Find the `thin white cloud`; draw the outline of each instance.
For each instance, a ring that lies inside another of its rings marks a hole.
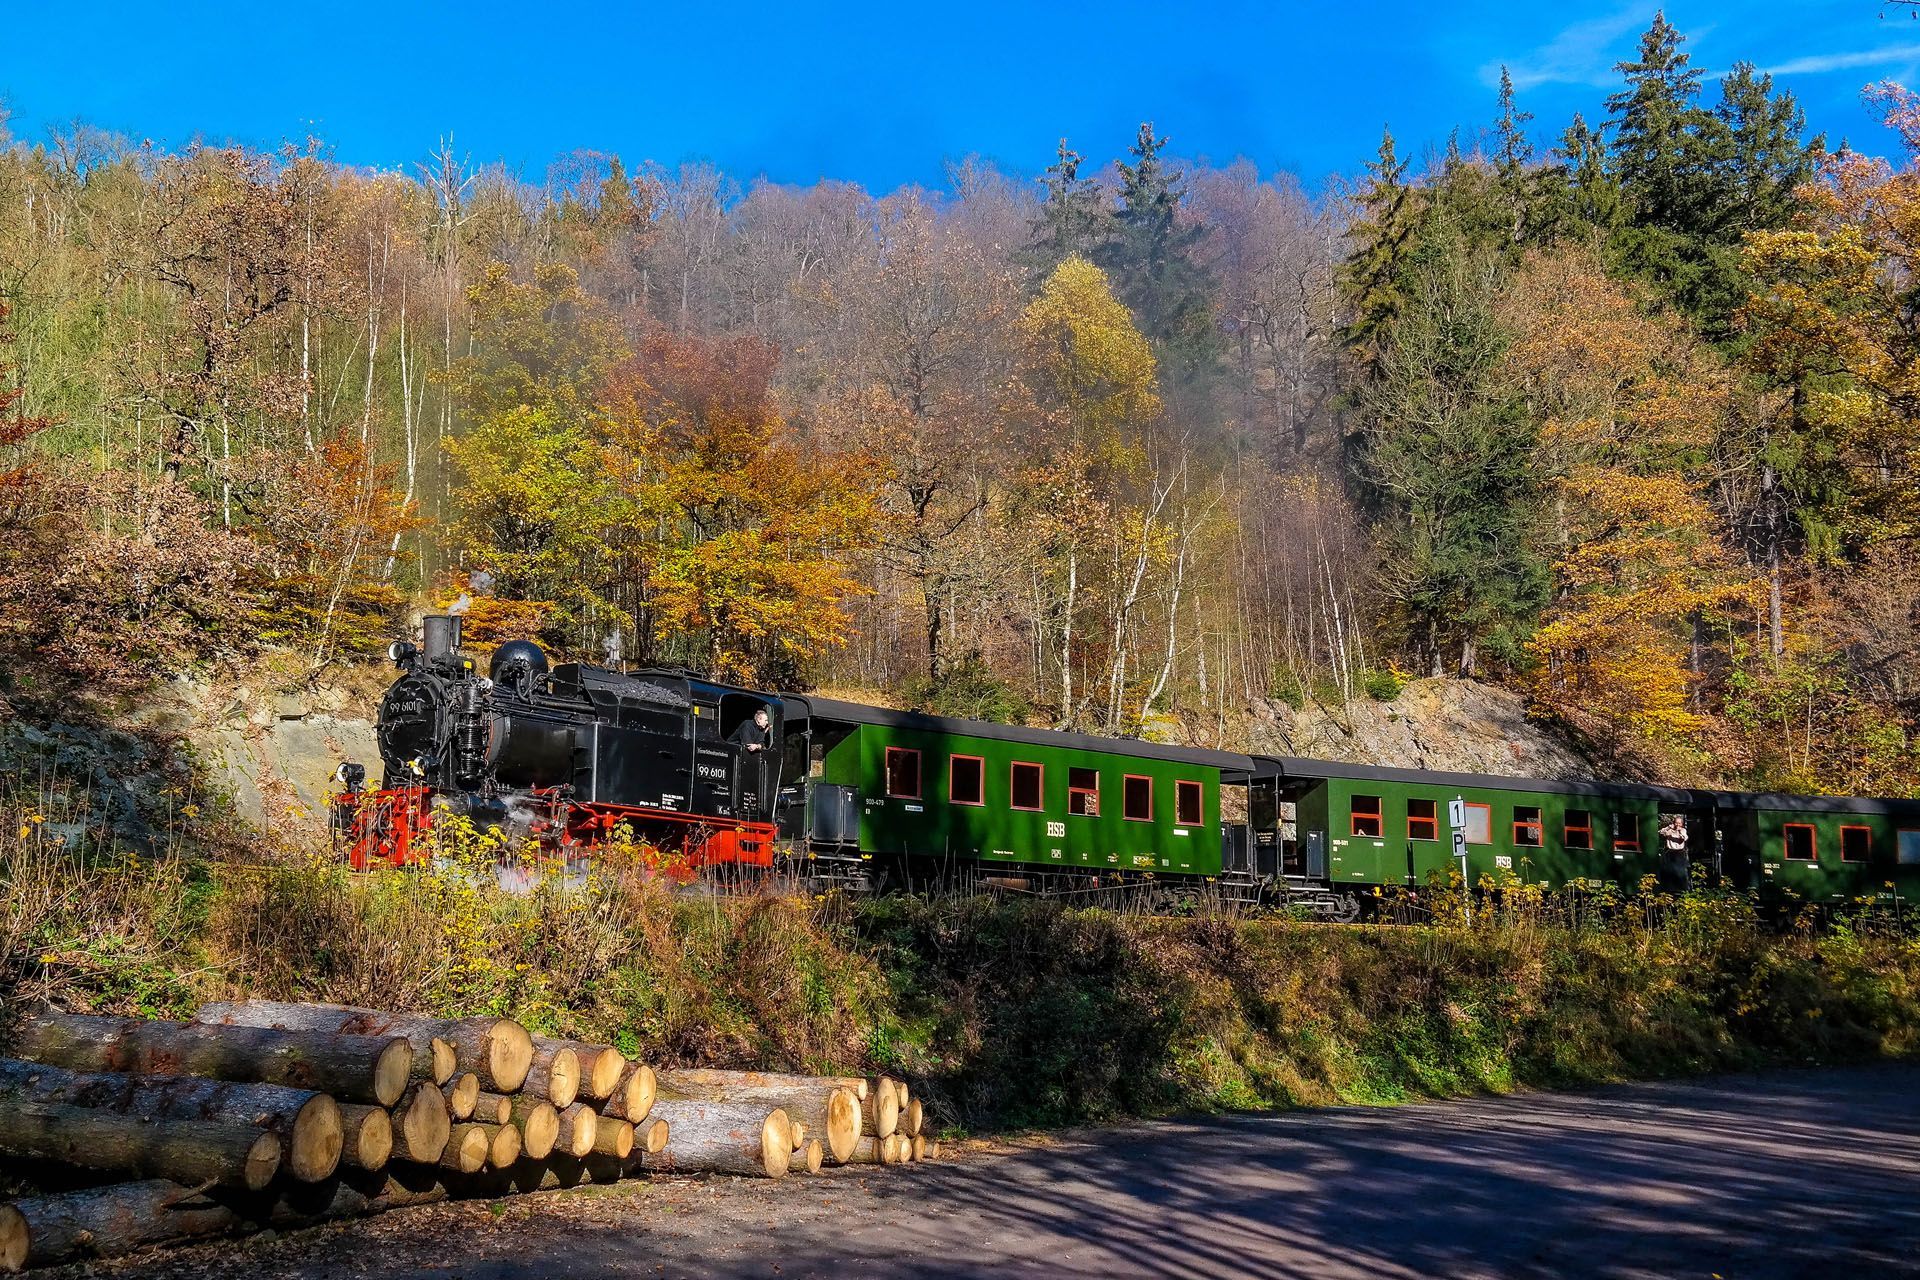
[[[1906,44],[1869,50],[1806,56],[1763,68],[1766,74],[1819,74],[1897,62],[1911,62],[1920,59],[1920,44]]]
[[[1481,68],[1481,79],[1490,86],[1497,84],[1502,63],[1506,65],[1518,91],[1550,83],[1602,86],[1613,83],[1612,66],[1622,59],[1621,40],[1647,27],[1657,5],[1651,0],[1637,0],[1611,14],[1569,25],[1545,44],[1517,58],[1497,60]]]

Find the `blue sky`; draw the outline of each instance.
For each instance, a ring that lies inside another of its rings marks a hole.
[[[77,118],[132,136],[177,144],[194,137],[268,145],[317,133],[346,164],[410,168],[446,133],[475,161],[501,160],[535,178],[556,155],[585,148],[668,163],[710,159],[741,179],[852,179],[876,190],[940,182],[945,160],[976,152],[1023,174],[1045,166],[1060,135],[1100,162],[1121,153],[1139,121],[1152,118],[1179,154],[1298,171],[1311,187],[1332,173],[1357,171],[1388,122],[1413,154],[1490,119],[1499,64],[1510,65],[1540,140],[1551,142],[1576,108],[1594,118],[1657,4],[1425,3],[1016,4],[982,0],[939,8],[907,5],[587,4],[335,0],[327,4],[0,0],[0,93],[19,137]],[[1862,84],[1887,77],[1920,82],[1920,25],[1903,6],[1871,0],[1681,0],[1666,7],[1699,67],[1715,73],[1745,57],[1799,94],[1813,126],[1876,152],[1891,142],[1859,104]]]

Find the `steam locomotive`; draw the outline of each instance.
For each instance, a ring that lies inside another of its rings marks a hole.
[[[420,645],[397,641],[387,653],[400,672],[379,705],[376,727],[383,777],[371,791],[363,764],[342,764],[332,820],[354,869],[406,864],[420,858],[419,838],[449,814],[561,855],[584,850],[624,826],[632,836],[684,856],[688,867],[771,866],[774,850],[774,803],[780,787],[782,703],[778,697],[702,679],[690,671],[662,667],[628,671],[577,663],[552,664],[539,645],[520,639],[497,647],[483,676],[461,648],[461,619],[451,615],[426,618]]]

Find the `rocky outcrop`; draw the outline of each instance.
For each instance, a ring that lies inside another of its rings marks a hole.
[[[1280,703],[1257,704],[1246,749],[1258,752],[1426,770],[1566,779],[1596,776],[1597,766],[1527,716],[1523,698],[1511,690],[1470,680],[1424,679],[1410,682],[1391,700],[1375,700],[1359,694],[1350,703],[1307,701],[1299,711]]]

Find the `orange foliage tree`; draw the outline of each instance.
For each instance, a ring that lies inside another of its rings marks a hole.
[[[846,600],[861,589],[853,564],[875,544],[879,515],[873,463],[860,454],[825,451],[797,438],[773,401],[770,386],[775,354],[753,339],[707,340],[658,332],[609,381],[604,422],[612,473],[627,490],[632,511],[626,544],[638,570],[640,589],[634,612],[648,653],[667,656],[676,644],[713,674],[763,682],[792,681],[807,658],[846,641]]]

